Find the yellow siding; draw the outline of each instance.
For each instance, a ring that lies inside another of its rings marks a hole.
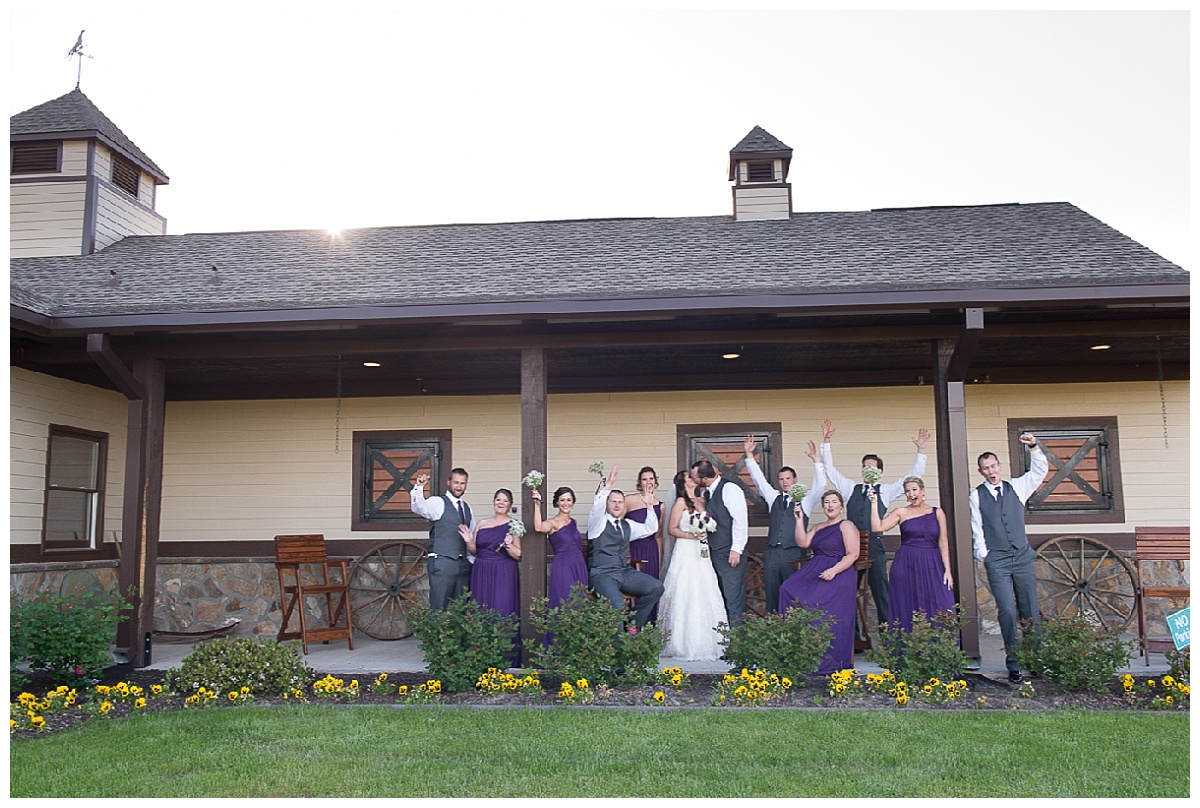
[[[50,423],[109,434],[108,446],[103,534],[106,541],[112,541],[112,531],[120,532],[121,522],[126,431],[126,401],[119,394],[17,368],[10,368],[10,544],[39,544],[41,539],[47,443]]]
[[[118,190],[103,186],[98,189],[96,227],[96,249],[101,250],[128,235],[164,235],[166,231],[165,219],[148,209],[134,202],[131,197]]]
[[[10,258],[81,254],[82,230],[86,190],[85,182],[55,182],[51,183],[24,183],[10,185]]]

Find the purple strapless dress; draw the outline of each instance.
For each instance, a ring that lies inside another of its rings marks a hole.
[[[588,583],[587,565],[582,552],[583,538],[575,521],[571,520],[568,524],[548,536],[549,542],[554,553],[551,565],[548,586],[548,600],[550,609],[556,607],[568,598],[572,587],[581,584],[586,587]]]
[[[779,596],[779,612],[783,615],[789,607],[798,606],[810,609],[821,609],[826,613],[829,627],[833,633],[833,640],[821,660],[817,673],[827,674],[854,667],[854,634],[856,607],[856,572],[853,566],[837,574],[832,581],[824,581],[818,577],[824,571],[836,565],[846,554],[839,522],[819,528],[811,544],[812,557],[781,585]]]
[[[890,616],[892,623],[898,623],[905,632],[911,631],[913,612],[920,611],[932,618],[937,612],[955,610],[954,592],[943,583],[945,571],[938,547],[940,531],[935,508],[931,513],[904,521],[900,524],[901,544],[895,555],[889,574]]]
[[[519,616],[519,562],[507,554],[502,545],[508,530],[508,524],[504,523],[490,527],[478,529],[476,535],[476,558],[471,575],[471,596],[479,603],[505,615]],[[515,667],[520,665],[519,626],[514,637],[514,650],[511,664]]]
[[[641,571],[657,579],[661,579],[661,565],[658,541],[656,536],[649,536],[644,538],[631,541],[629,553],[631,566],[637,567],[637,562],[642,561]],[[625,520],[645,524],[647,516],[647,508],[641,508],[626,512]],[[655,513],[659,521],[661,531],[662,504],[658,502],[655,506]],[[658,609],[657,604],[649,615],[648,619],[651,623],[656,621]]]

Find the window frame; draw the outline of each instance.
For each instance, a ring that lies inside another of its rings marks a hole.
[[[762,184],[769,183],[773,183],[777,181],[775,160],[771,159],[761,159],[757,160],[751,159],[746,161],[746,183]],[[769,176],[765,179],[760,176],[756,178],[756,172],[761,174],[764,170]]]
[[[43,484],[43,505],[41,547],[48,551],[84,551],[101,549],[104,524],[104,509],[107,469],[108,434],[59,424],[50,424],[48,429],[46,455]],[[52,486],[52,468],[55,437],[89,441],[96,444],[95,478],[93,487]],[[91,499],[88,535],[82,540],[53,540],[48,537],[52,491],[69,491],[87,493]]]
[[[62,141],[17,141],[10,144],[10,175],[15,176],[62,173]],[[17,161],[17,152],[21,150],[50,149],[55,149],[54,168],[26,168],[18,170],[16,165]]]
[[[747,423],[677,424],[677,460],[681,469],[689,469],[701,453],[696,450],[699,441],[736,446],[741,458],[733,463],[732,470],[738,472],[736,479],[722,473],[723,478],[740,486],[747,499],[749,525],[753,527],[769,527],[769,508],[745,471],[745,454],[742,446],[746,435],[751,434],[761,443],[761,450],[757,460],[768,482],[773,483],[783,462],[782,428],[780,422],[755,422]],[[722,463],[718,471],[732,468]]]
[[[385,531],[408,530],[425,527],[428,521],[409,510],[398,513],[394,512],[384,516],[370,514],[367,492],[374,473],[371,457],[374,449],[405,448],[405,443],[423,450],[430,444],[436,445],[429,464],[430,482],[429,497],[443,493],[434,487],[444,485],[444,479],[452,468],[452,430],[374,430],[376,431],[353,431],[352,494],[351,531]],[[411,490],[407,484],[415,474],[414,470],[403,478],[393,477],[400,484],[395,493]]]
[[[1098,440],[1096,456],[1098,465],[1098,481],[1102,490],[1096,492],[1109,500],[1108,507],[1065,507],[1061,504],[1046,505],[1035,502],[1045,485],[1052,483],[1058,475],[1067,478],[1074,473],[1070,470],[1064,471],[1051,457],[1048,477],[1026,504],[1026,523],[1033,525],[1044,524],[1125,523],[1125,512],[1120,468],[1118,418],[1114,416],[1072,417],[1025,419],[1008,418],[1009,447],[1013,477],[1019,477],[1030,469],[1030,451],[1017,438],[1024,432],[1031,432],[1049,455],[1048,442],[1066,437],[1072,433],[1093,434]],[[1071,458],[1060,458],[1069,464]]]

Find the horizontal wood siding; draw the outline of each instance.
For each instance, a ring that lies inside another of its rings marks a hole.
[[[770,219],[787,218],[790,213],[788,188],[767,188],[739,187],[734,189],[735,197],[735,215],[738,220],[761,218]]]
[[[10,185],[10,258],[16,258],[81,254],[86,188],[86,182],[73,182],[23,183]]]
[[[98,191],[96,227],[96,246],[98,251],[129,235],[164,235],[166,231],[166,220],[152,211],[134,202],[132,198],[120,191],[108,186],[100,186]]]
[[[112,541],[113,531],[120,532],[121,525],[127,408],[125,399],[118,394],[17,368],[10,368],[10,544],[36,544],[41,543],[47,447],[50,423],[109,434],[108,443],[103,534],[105,541]]]

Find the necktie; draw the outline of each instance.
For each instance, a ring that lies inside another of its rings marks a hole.
[[[1002,486],[996,486],[995,490],[996,492],[996,498],[998,506],[1002,506],[1002,499],[1003,493]]]
[[[703,493],[703,498],[706,504],[706,505],[710,502],[711,496],[710,490],[706,489]]]
[[[467,519],[463,502],[460,499],[457,504],[457,507],[461,522],[465,524],[467,523]]]

